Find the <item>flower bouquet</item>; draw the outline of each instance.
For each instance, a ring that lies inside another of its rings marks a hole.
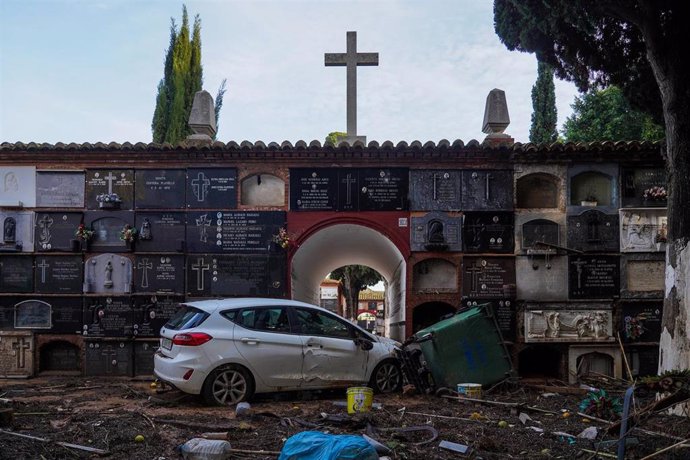
[[[664,186],[655,186],[644,190],[643,195],[643,200],[656,201],[663,201],[667,199],[667,192]]]
[[[84,241],[88,241],[92,238],[94,234],[93,230],[92,230],[87,227],[86,227],[84,223],[81,223],[75,232],[75,237],[79,240]]]
[[[288,249],[289,245],[290,247],[291,240],[285,228],[281,227],[276,235],[273,234],[272,241],[283,249]]]
[[[117,193],[111,192],[113,193],[105,193],[97,195],[96,199],[99,204],[99,207],[105,209],[114,209],[119,207],[122,201]]]
[[[136,239],[137,233],[137,229],[128,224],[125,224],[120,232],[119,236],[120,240],[124,241],[127,243],[132,243]]]

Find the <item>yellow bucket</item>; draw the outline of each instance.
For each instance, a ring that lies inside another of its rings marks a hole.
[[[352,414],[362,412],[368,412],[371,410],[373,398],[373,390],[368,387],[351,387],[347,389],[347,406],[348,414]]]
[[[458,383],[457,386],[457,391],[460,396],[466,397],[470,398],[481,399],[482,395],[482,385],[475,383]]]

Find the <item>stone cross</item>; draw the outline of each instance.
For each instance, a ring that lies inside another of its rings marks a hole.
[[[344,140],[351,144],[357,141],[366,142],[366,136],[357,136],[357,122],[356,118],[357,114],[357,66],[378,66],[378,53],[357,53],[357,45],[356,32],[352,31],[348,31],[346,35],[347,49],[347,53],[325,53],[325,66],[346,66],[347,70],[346,74],[347,82],[347,136]]]
[[[353,178],[351,173],[347,173],[345,180],[346,184],[346,204],[351,206],[352,202],[352,184],[357,182],[357,180]]]
[[[31,343],[27,341],[24,337],[20,337],[16,342],[12,343],[12,349],[16,351],[17,361],[17,368],[21,369],[25,368],[26,358],[26,351],[31,348]]]
[[[42,259],[41,263],[36,266],[41,269],[41,283],[45,283],[46,281],[46,268],[50,268],[50,264],[47,263],[45,258],[43,259]]]
[[[471,291],[475,293],[478,289],[478,279],[480,274],[483,273],[483,268],[475,265],[467,268],[466,271],[467,272],[471,275]]]
[[[112,171],[110,171],[107,176],[103,178],[108,181],[108,193],[110,196],[113,192],[113,181],[118,178],[112,174]]]
[[[192,264],[192,270],[197,272],[197,290],[202,291],[204,290],[204,272],[211,270],[209,264],[204,264],[204,258],[200,257],[197,260],[197,264]]]
[[[192,183],[193,190],[198,202],[202,202],[206,199],[206,195],[211,181],[207,178],[203,172],[199,172],[197,178],[192,180],[191,185]]]
[[[587,262],[580,259],[575,260],[577,261],[572,262],[576,267],[578,287],[578,289],[582,289],[582,282],[583,266],[587,264]]]
[[[148,258],[143,258],[141,262],[138,263],[138,268],[142,270],[142,277],[141,288],[149,288],[148,277],[148,270],[153,268],[153,264],[149,260]]]

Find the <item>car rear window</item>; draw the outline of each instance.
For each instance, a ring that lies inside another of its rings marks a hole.
[[[165,324],[165,328],[176,330],[181,330],[193,328],[199,326],[209,315],[205,312],[197,308],[182,304],[180,310]]]

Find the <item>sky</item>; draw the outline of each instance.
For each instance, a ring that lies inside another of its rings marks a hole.
[[[190,18],[197,14],[201,17],[203,86],[214,98],[222,79],[227,78],[228,86],[219,120],[218,141],[322,141],[329,132],[346,130],[346,68],[324,66],[324,53],[345,52],[347,31],[356,31],[358,52],[379,52],[379,67],[358,67],[358,133],[368,140],[398,142],[483,139],[482,126],[486,97],[494,87],[505,91],[511,123],[506,130],[517,142],[528,142],[532,109],[531,92],[538,71],[535,55],[508,51],[493,31],[492,0],[309,0],[186,0]],[[162,77],[171,16],[181,23],[182,3],[169,0],[0,0],[0,142],[151,142],[151,124],[158,83]],[[573,84],[555,80],[559,130],[572,111],[570,106],[578,93]]]

